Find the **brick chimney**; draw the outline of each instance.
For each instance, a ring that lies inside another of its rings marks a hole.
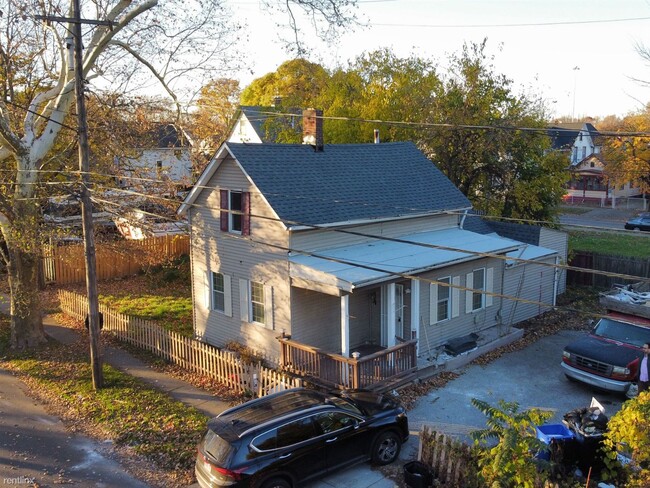
[[[322,120],[323,110],[310,108],[303,110],[303,144],[308,144],[312,146],[315,151],[323,151],[324,146],[323,129],[323,118]]]

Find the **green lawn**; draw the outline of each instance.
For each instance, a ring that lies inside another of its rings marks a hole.
[[[629,257],[649,258],[650,254],[650,237],[642,234],[601,233],[589,232],[569,232],[569,249],[573,252],[579,251],[596,252],[600,254],[605,254]]]
[[[187,297],[168,295],[157,295],[144,293],[137,296],[130,294],[120,296],[116,295],[100,295],[99,299],[101,303],[120,313],[154,321],[165,329],[177,332],[187,337],[193,337],[192,312],[192,302],[191,297]]]

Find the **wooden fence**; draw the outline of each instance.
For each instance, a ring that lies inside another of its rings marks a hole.
[[[472,459],[471,447],[447,435],[433,431],[428,426],[423,426],[420,434],[418,459],[431,468],[440,486],[447,488],[463,488],[476,485],[476,464]]]
[[[472,448],[456,439],[441,433],[434,431],[425,425],[420,431],[419,442],[418,460],[429,467],[432,471],[436,480],[435,486],[442,488],[483,488],[478,480],[478,465]],[[559,488],[559,484],[546,480],[543,488]]]
[[[572,257],[569,263],[572,266],[598,271],[604,271],[613,273],[622,274],[645,278],[650,278],[650,259],[605,255],[592,252],[576,252]],[[596,287],[599,288],[610,288],[617,284],[628,284],[637,282],[639,280],[626,280],[621,278],[606,276],[600,274],[589,272],[581,272],[570,270],[567,273],[567,284]]]
[[[167,235],[140,240],[124,240],[96,245],[96,260],[97,278],[101,280],[129,276],[136,274],[142,270],[145,265],[155,265],[160,264],[185,254],[189,254],[189,235]],[[79,283],[85,281],[85,260],[83,242],[63,245],[52,244],[44,247],[42,261],[43,282],[62,284]]]
[[[103,316],[103,332],[111,333],[120,340],[149,351],[162,358],[178,365],[185,369],[210,377],[238,392],[243,393],[249,392],[258,397],[281,390],[301,386],[301,380],[265,367],[261,363],[253,364],[244,363],[232,352],[223,350],[165,329],[152,322],[116,312],[100,304],[99,309]],[[62,312],[78,320],[84,321],[88,312],[88,302],[85,296],[70,291],[60,290],[58,296]]]

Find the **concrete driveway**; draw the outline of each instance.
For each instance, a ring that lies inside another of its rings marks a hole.
[[[560,368],[561,356],[564,345],[583,334],[577,331],[564,331],[541,339],[522,350],[506,354],[485,366],[469,365],[462,370],[462,375],[445,386],[420,398],[409,414],[410,429],[419,429],[423,425],[430,425],[434,430],[465,438],[472,430],[485,427],[485,416],[471,405],[471,399],[476,398],[494,405],[500,400],[519,403],[521,410],[535,407],[551,411],[555,414],[547,423],[561,423],[564,414],[576,408],[588,407],[593,396],[605,407],[606,415],[610,416],[617,412],[626,398],[622,396],[595,390],[588,386],[567,380]]]

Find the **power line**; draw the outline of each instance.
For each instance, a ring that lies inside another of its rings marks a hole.
[[[344,229],[293,221],[284,220],[279,218],[254,214],[250,214],[250,217],[262,220],[277,222],[287,225],[295,225],[324,230],[374,239],[381,241],[389,241],[433,249],[443,250],[462,253],[478,257],[491,258],[527,264],[537,264],[542,266],[593,274],[629,280],[644,281],[650,282],[650,278],[598,270],[595,270],[567,265],[551,263],[543,263],[539,261],[531,260],[498,254],[477,252],[448,246],[429,244],[354,231]],[[190,204],[196,208],[202,208],[213,211],[233,213],[238,213],[231,210],[212,207],[206,205]],[[129,190],[117,190],[136,196],[148,197],[146,194]],[[299,253],[309,253],[309,251],[294,249],[293,251]],[[155,199],[162,200],[168,200],[161,197],[155,197]],[[453,212],[447,212],[451,214],[457,214]]]
[[[604,19],[578,20],[574,21],[560,21],[517,23],[487,24],[413,24],[391,23],[371,23],[371,26],[392,27],[421,28],[495,28],[522,27],[552,26],[567,25],[597,24],[606,23],[615,23],[641,21],[650,20],[650,17],[630,17],[628,18]]]

